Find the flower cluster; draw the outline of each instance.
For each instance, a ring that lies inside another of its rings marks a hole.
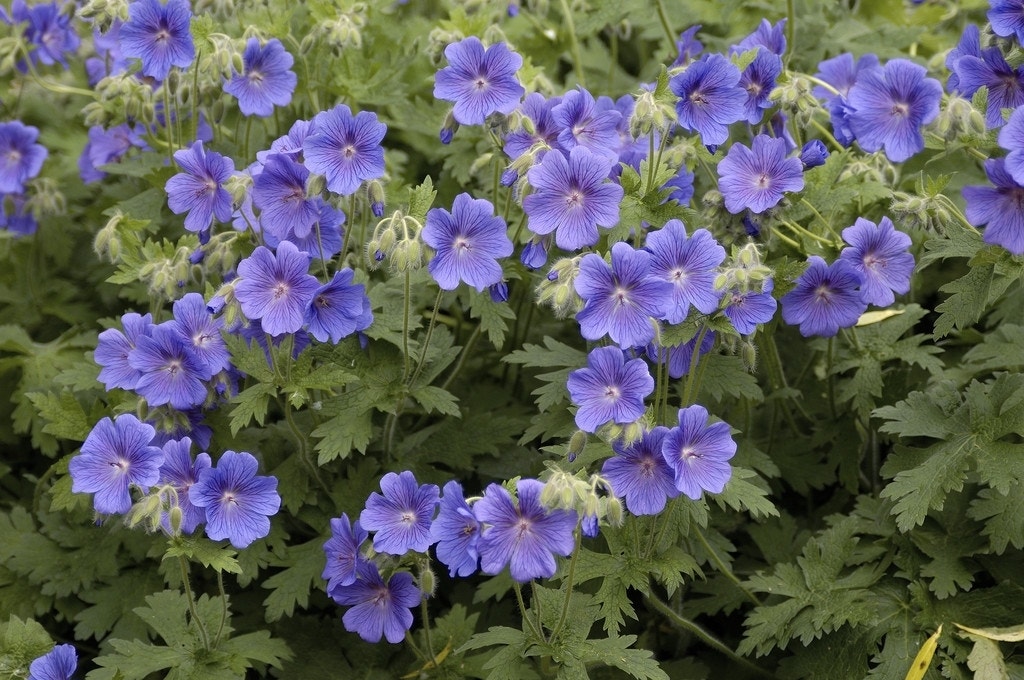
[[[25,125],[19,121],[0,123],[0,226],[18,234],[30,234],[36,231],[36,219],[30,212],[25,210],[27,195],[27,182],[38,176],[48,155],[47,149],[37,142],[39,131],[36,127]],[[13,214],[8,214],[9,203],[13,208]]]

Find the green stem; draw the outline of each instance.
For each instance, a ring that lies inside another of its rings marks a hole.
[[[192,140],[195,141],[198,136],[198,118],[197,103],[199,96],[198,79],[199,81],[199,69],[198,65],[202,55],[201,50],[197,50],[196,59],[192,66],[193,72],[192,92],[190,98],[192,133]]]
[[[786,27],[787,47],[786,51],[785,64],[788,69],[791,57],[794,52],[794,44],[796,16],[794,0],[787,0],[787,22]]]
[[[837,417],[836,405],[835,398],[835,377],[832,371],[833,363],[834,341],[834,337],[828,338],[826,361],[826,381],[828,402],[831,416],[834,421]]]
[[[535,612],[536,626],[543,636],[544,629],[542,611],[542,601],[538,594],[537,585],[536,581],[530,581],[532,597],[531,603]]]
[[[410,310],[411,304],[411,274],[408,268],[404,271],[404,284],[403,337],[403,352],[404,364],[402,382],[405,383],[409,375],[411,369],[409,343]]]
[[[668,45],[670,49],[674,47],[678,36],[673,31],[664,6],[662,0],[656,0],[656,6],[659,20],[668,40]]]
[[[220,622],[218,628],[213,645],[215,649],[219,644],[227,619],[228,609],[227,596],[225,592],[223,580],[223,573],[218,569],[217,574],[218,590],[222,604],[222,609]]]
[[[685,407],[691,405],[691,400],[696,398],[699,388],[699,377],[696,373],[696,369],[701,357],[700,349],[703,341],[708,331],[708,325],[702,324],[700,330],[697,334],[693,351],[691,355],[689,369],[687,374],[682,397],[682,406]]]
[[[419,658],[426,663],[430,663],[430,659],[427,658],[425,654],[414,641],[415,640],[408,629],[405,634],[405,640],[418,658]]]
[[[834,248],[836,244],[832,241],[823,237],[819,236],[795,223],[784,219],[780,219],[779,222],[787,227],[795,234],[806,237],[828,247]]]
[[[478,324],[470,335],[462,349],[457,363],[441,385],[441,389],[446,390],[457,376],[463,367],[467,358],[471,352],[471,349],[482,333],[482,325]]]
[[[184,588],[192,620],[196,625],[201,637],[204,649],[209,652],[211,648],[208,632],[198,614],[195,603],[195,599],[190,585],[188,573],[188,565],[186,560],[183,556],[179,556],[179,561]]]
[[[173,168],[173,154],[176,149],[174,144],[172,128],[170,108],[170,101],[168,85],[165,83],[162,87],[163,91],[164,109],[164,122],[168,145],[168,157]]]
[[[811,125],[833,146],[836,151],[843,151],[845,147],[836,139],[832,133],[819,122],[813,118],[810,121]]]
[[[574,585],[575,571],[577,561],[577,557],[581,549],[581,543],[582,533],[578,526],[575,531],[575,546],[570,560],[568,572],[566,579],[566,591],[560,616],[558,621],[552,633],[551,638],[555,639],[562,630],[567,618]]]
[[[527,609],[522,594],[521,585],[517,582],[513,582],[513,587],[521,613],[523,620],[538,642],[544,642],[545,639],[541,632],[537,629],[532,619],[527,614]]]
[[[560,0],[560,4],[563,12],[563,17],[569,34],[572,57],[577,76],[578,84],[582,87],[586,87],[582,60],[572,12],[569,7],[567,0]]]
[[[725,563],[706,539],[699,527],[695,527],[695,532],[700,542],[720,572],[736,585],[754,604],[760,606],[761,602],[758,597],[749,591],[742,583],[739,579]]]
[[[830,222],[824,218],[814,205],[809,202],[806,198],[801,197],[800,201],[809,208],[816,217],[823,223],[830,234],[834,237],[836,241],[840,241],[841,237],[837,234],[835,232]]]
[[[646,602],[659,612],[666,616],[672,624],[692,634],[706,645],[722,654],[738,665],[762,677],[773,678],[774,676],[755,665],[732,650],[699,625],[679,614],[652,593],[644,596]]]
[[[430,630],[428,606],[426,593],[421,598],[421,609],[422,623],[427,650],[429,654],[429,662],[433,662],[436,658],[432,642]]]
[[[305,435],[300,431],[295,422],[290,401],[285,397],[282,403],[286,421],[290,430],[295,438],[298,445],[301,459],[310,471],[319,486],[327,493],[328,488],[321,477],[317,467],[310,457],[308,442]]]
[[[415,382],[424,367],[426,358],[433,331],[436,325],[438,311],[442,298],[443,290],[439,288],[428,324],[427,331],[424,343],[421,349],[420,356],[415,370],[407,385],[411,387]]]

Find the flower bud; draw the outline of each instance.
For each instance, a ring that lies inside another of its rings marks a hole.
[[[809,169],[823,165],[829,156],[829,151],[823,142],[817,139],[813,139],[805,143],[801,151],[800,158],[805,171]]]
[[[567,449],[567,458],[569,462],[573,462],[577,456],[583,453],[586,447],[588,439],[587,433],[582,430],[577,430],[571,437]]]

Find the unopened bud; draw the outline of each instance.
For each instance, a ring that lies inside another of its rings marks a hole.
[[[577,430],[571,437],[567,449],[567,457],[569,462],[573,462],[577,456],[583,453],[587,444],[588,438],[587,433],[582,430]]]

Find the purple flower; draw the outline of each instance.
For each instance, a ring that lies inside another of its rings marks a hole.
[[[125,123],[106,130],[101,126],[92,126],[88,132],[88,141],[83,150],[79,160],[80,175],[84,184],[101,180],[107,174],[97,168],[101,166],[120,161],[129,150],[134,147],[148,149],[148,145],[142,137],[145,132],[144,127],[140,125],[130,126]]]
[[[745,118],[745,106],[748,96],[746,91],[740,84],[740,71],[727,58],[719,54],[708,54],[669,81],[670,89],[681,99],[676,104],[679,125],[685,129],[698,131],[704,144],[715,145],[724,143],[728,137],[728,126]]]
[[[670,429],[663,440],[661,452],[665,460],[673,470],[675,487],[686,496],[694,500],[700,499],[703,491],[720,494],[731,477],[732,469],[728,462],[735,454],[737,446],[731,436],[729,426],[723,422],[708,424],[708,411],[700,405],[694,405],[679,410],[678,417],[679,425]]]
[[[1013,179],[1007,170],[1005,158],[986,160],[984,164],[986,175],[995,186],[968,186],[963,188],[962,193],[966,203],[965,215],[972,225],[979,226],[987,225],[982,238],[987,243],[1001,246],[1016,256],[1024,253],[1024,186]]]
[[[450,576],[467,577],[476,572],[478,567],[479,555],[477,547],[480,531],[480,524],[464,497],[461,485],[456,481],[448,481],[444,487],[438,515],[431,526],[431,536],[436,545],[437,559],[449,567]]]
[[[742,291],[735,288],[727,297],[724,313],[738,332],[744,335],[748,335],[756,331],[757,325],[767,323],[773,318],[777,308],[777,302],[772,293],[774,285],[772,278],[764,280],[760,293],[753,290]]]
[[[77,655],[74,646],[70,644],[55,645],[50,652],[32,661],[29,668],[29,674],[27,680],[71,680],[77,668]]]
[[[1024,107],[1019,107],[1012,112],[1008,121],[999,132],[998,139],[998,144],[1009,152],[1004,158],[1005,169],[1017,184],[1024,184]]]
[[[717,308],[721,295],[714,286],[717,269],[725,259],[725,250],[706,229],[697,229],[688,240],[684,224],[676,219],[668,221],[662,229],[648,233],[644,249],[651,253],[650,275],[666,281],[672,285],[671,301],[662,317],[670,324],[680,324],[687,316],[691,305],[704,314],[709,314]]]
[[[804,144],[799,157],[805,171],[825,164],[826,161],[830,154],[824,143],[821,140],[813,139]]]
[[[257,247],[251,256],[240,262],[237,269],[240,280],[235,289],[236,297],[245,316],[251,320],[259,320],[264,331],[274,336],[297,331],[303,327],[306,309],[319,286],[316,278],[308,274],[309,258],[290,242],[284,241],[279,244],[276,255],[264,246]]]
[[[323,548],[327,560],[321,577],[328,581],[327,590],[330,594],[338,587],[351,585],[356,582],[358,568],[365,560],[359,549],[367,539],[368,533],[357,520],[352,524],[347,515],[343,513],[340,518],[332,518],[330,522],[332,535],[325,543]]]
[[[477,519],[484,526],[478,542],[482,571],[487,574],[498,574],[509,564],[512,578],[519,583],[538,578],[548,578],[554,575],[556,568],[554,554],[569,556],[575,547],[573,533],[577,523],[576,513],[568,510],[548,510],[539,501],[544,484],[534,479],[521,479],[517,482],[518,506],[514,504],[508,490],[496,484],[490,484],[472,509]]]
[[[559,146],[564,150],[570,150],[578,146],[583,146],[598,156],[606,157],[614,163],[618,162],[620,137],[617,127],[622,119],[622,114],[613,108],[599,108],[592,95],[585,89],[579,88],[566,93],[559,104],[551,109],[551,117],[560,130],[558,137]]]
[[[773,107],[769,97],[783,68],[782,59],[776,54],[769,51],[765,48],[760,48],[753,61],[742,71],[739,84],[747,93],[747,97],[744,107],[744,111],[747,122],[754,125],[760,122],[764,114],[764,110]]]
[[[488,116],[494,113],[510,114],[518,105],[526,91],[519,82],[516,73],[522,65],[522,57],[509,49],[503,41],[485,49],[479,38],[472,36],[447,46],[444,51],[450,65],[437,72],[433,94],[436,98],[454,102],[453,114],[456,121],[463,125],[478,125],[483,123]]]
[[[987,13],[987,17],[995,34],[1002,37],[1016,36],[1018,42],[1024,42],[1024,0],[990,0],[990,9]]]
[[[293,233],[289,233],[286,238],[280,238],[269,230],[264,232],[264,241],[267,246],[275,249],[284,241],[289,241],[301,252],[305,253],[310,259],[317,259],[328,260],[340,251],[342,244],[342,236],[343,232],[341,225],[345,220],[344,213],[336,209],[321,198],[317,197],[313,200],[316,210],[317,217],[309,231],[304,237],[300,238]]]
[[[358,633],[364,641],[376,643],[384,636],[390,643],[396,644],[402,641],[413,622],[412,607],[419,605],[422,595],[409,572],[396,572],[385,585],[375,564],[371,562],[363,562],[357,567],[358,579],[350,585],[335,587],[330,594],[339,605],[353,605],[343,616],[343,623],[347,631]]]
[[[97,346],[94,355],[95,362],[103,368],[97,379],[104,384],[107,390],[117,388],[134,390],[142,374],[130,365],[129,358],[130,352],[135,349],[138,337],[150,334],[154,326],[151,314],[141,316],[136,313],[127,313],[120,318],[125,333],[115,329],[107,329],[99,334]]]
[[[913,255],[907,252],[911,244],[911,237],[895,229],[889,217],[882,217],[878,224],[858,217],[854,225],[843,230],[842,237],[849,246],[840,251],[840,259],[848,261],[862,276],[861,288],[861,298],[866,303],[884,307],[891,305],[895,301],[894,293],[903,294],[910,290],[910,280],[915,264]]]
[[[319,217],[319,206],[316,199],[308,196],[306,182],[310,172],[305,166],[283,154],[273,154],[266,158],[262,172],[254,177],[252,192],[252,203],[261,210],[260,223],[263,230],[274,234],[279,240],[287,239],[293,234],[299,238],[306,238]]]
[[[982,51],[980,58],[972,55],[964,55],[956,61],[955,68],[958,78],[958,89],[964,97],[970,98],[981,87],[988,88],[988,102],[986,112],[986,128],[993,129],[1003,125],[1002,110],[1015,108],[1024,104],[1024,67],[1015,69],[1007,62],[999,48],[990,48]]]
[[[590,351],[587,360],[588,366],[573,371],[568,375],[567,386],[572,402],[579,407],[574,420],[580,429],[593,433],[606,423],[628,424],[637,421],[645,412],[644,399],[654,391],[654,382],[646,363],[641,359],[625,360],[622,351],[615,347],[601,347]]]
[[[485,199],[474,199],[466,192],[455,197],[451,213],[441,208],[430,209],[426,218],[426,224],[421,233],[423,241],[437,252],[428,265],[430,273],[443,290],[455,290],[461,280],[479,291],[502,279],[502,269],[497,259],[512,255],[513,245],[506,233],[506,224],[501,217],[494,216],[493,205]]]
[[[183,343],[190,346],[196,358],[204,365],[205,371],[204,380],[208,380],[218,373],[231,368],[231,357],[221,334],[223,320],[212,317],[202,296],[197,293],[190,293],[174,303],[172,328],[177,331]]]
[[[523,208],[528,218],[527,227],[535,233],[543,235],[555,232],[555,243],[562,249],[573,250],[595,244],[599,237],[598,226],[611,227],[619,222],[619,204],[624,194],[621,186],[606,181],[612,166],[611,160],[594,154],[584,147],[578,146],[569,153],[568,159],[562,152],[548,152],[539,164],[528,170],[528,180],[534,191],[523,199]]]
[[[669,428],[658,426],[644,433],[641,439],[628,446],[623,446],[621,442],[613,442],[614,456],[605,460],[601,472],[609,481],[616,496],[624,498],[628,510],[635,515],[655,515],[664,510],[667,500],[678,496],[680,492],[676,487],[673,472],[662,454],[662,446]]]
[[[303,150],[304,141],[312,129],[312,121],[302,120],[296,120],[292,125],[287,134],[280,137],[271,143],[269,150],[257,151],[256,156],[259,163],[266,163],[269,156],[276,154],[283,154],[294,160],[299,160]]]
[[[330,341],[335,344],[355,332],[365,330],[373,323],[373,315],[364,285],[353,283],[354,272],[348,268],[337,271],[329,283],[318,288],[306,309],[305,318],[309,333],[320,342]]]
[[[384,174],[384,151],[381,143],[388,127],[379,122],[375,113],[363,111],[354,116],[347,105],[338,105],[332,109],[317,114],[312,122],[312,129],[303,142],[304,165],[311,171],[326,176],[328,190],[344,195],[353,194],[363,181],[377,179]]]
[[[93,27],[93,47],[97,56],[85,59],[85,66],[89,85],[95,87],[104,77],[125,72],[129,65],[122,52],[120,42],[120,30],[123,24],[122,19],[114,19],[105,34],[101,32],[98,27]]]
[[[888,160],[895,162],[903,162],[924,148],[924,141],[920,128],[937,117],[943,88],[937,80],[926,77],[927,69],[906,59],[892,59],[881,69],[871,69],[861,73],[846,98],[850,107],[849,122],[852,131],[863,150],[873,152],[884,149]]]
[[[37,176],[48,153],[45,147],[36,143],[39,133],[38,127],[24,125],[19,121],[0,123],[0,194],[19,194],[25,192],[25,182]]]
[[[31,62],[49,65],[59,63],[66,69],[68,65],[65,57],[66,53],[75,53],[81,41],[71,24],[72,14],[65,11],[55,2],[37,4],[29,7],[21,0],[13,0],[10,18],[0,7],[0,21],[7,23],[26,23],[23,35]],[[18,68],[23,71],[27,70],[25,63],[19,60]]]
[[[856,82],[861,73],[879,68],[879,59],[873,54],[862,55],[855,63],[852,53],[845,53],[823,61],[818,66],[817,78],[826,82],[838,91],[839,96],[821,86],[815,86],[812,91],[815,97],[830,103],[837,97],[846,97],[850,89]]]
[[[666,181],[662,188],[665,189],[671,189],[665,200],[676,200],[682,206],[688,206],[694,194],[694,174],[684,166],[679,168],[676,175]]]
[[[760,47],[774,55],[780,56],[785,52],[787,45],[785,34],[785,27],[787,19],[782,19],[773,25],[763,17],[757,29],[738,43],[735,47],[730,50],[731,53],[739,53]]]
[[[863,301],[859,287],[862,282],[862,275],[846,260],[840,259],[828,266],[820,256],[809,256],[809,267],[798,279],[794,288],[782,298],[783,318],[788,325],[799,325],[800,333],[805,337],[816,336],[831,337],[837,334],[840,328],[852,327],[866,309],[867,303]]]
[[[696,34],[702,27],[701,25],[694,25],[684,31],[676,42],[677,50],[677,56],[671,65],[673,67],[686,65],[703,51],[703,44],[695,38]]]
[[[399,474],[391,472],[382,477],[380,484],[383,494],[371,493],[360,516],[360,524],[369,531],[374,531],[373,547],[376,551],[400,556],[410,550],[425,553],[433,542],[431,536],[431,523],[440,493],[438,487],[432,484],[418,485],[412,472],[404,471]]]
[[[958,44],[948,52],[945,61],[945,66],[950,72],[946,85],[948,93],[960,92],[959,78],[956,68],[957,61],[962,57],[967,56],[982,57],[982,52],[980,42],[980,32],[978,26],[969,23],[965,28]]]
[[[209,394],[205,382],[210,376],[206,363],[196,355],[191,346],[183,339],[172,321],[155,326],[149,334],[137,337],[135,349],[129,352],[128,359],[130,366],[141,374],[134,388],[141,396],[145,397],[150,406],[169,404],[175,409],[183,410],[202,404]]]
[[[550,239],[542,237],[533,237],[530,241],[525,244],[521,253],[520,259],[524,266],[531,270],[535,270],[545,265],[547,261],[548,250],[550,247]]]
[[[202,141],[197,141],[189,148],[174,152],[174,159],[183,171],[168,179],[165,189],[168,195],[168,205],[175,214],[188,213],[184,221],[185,229],[192,232],[202,232],[209,228],[215,216],[219,222],[230,222],[232,213],[232,197],[223,186],[235,170],[233,160],[218,153],[204,150]]]
[[[167,5],[162,5],[156,0],[134,0],[128,7],[128,20],[121,28],[119,34],[122,52],[125,57],[136,57],[142,61],[142,74],[163,82],[173,65],[186,69],[195,59],[195,49],[190,30],[192,14],[188,0],[168,0]]]
[[[737,214],[747,209],[755,213],[760,213],[778,204],[785,191],[801,191],[804,187],[803,168],[799,158],[788,157],[785,140],[758,134],[753,140],[752,149],[735,142],[719,165],[719,188],[725,200],[725,206],[730,213]]]
[[[552,116],[552,110],[561,103],[561,97],[553,97],[547,100],[540,94],[535,92],[527,95],[520,107],[522,114],[529,118],[533,125],[534,130],[532,134],[523,129],[512,130],[505,138],[504,151],[512,159],[516,159],[524,153],[528,152],[535,144],[541,144],[551,148],[561,148],[558,143],[558,136],[560,131]]]
[[[290,103],[297,81],[297,75],[290,70],[294,60],[278,39],[272,39],[262,46],[257,38],[251,37],[247,42],[243,55],[243,73],[234,75],[224,87],[225,91],[238,98],[240,111],[246,116],[254,115],[264,117],[272,116],[274,106],[286,106]]]
[[[240,549],[247,547],[253,542],[268,535],[270,530],[269,516],[276,514],[280,507],[281,499],[277,492],[278,480],[272,476],[257,476],[258,463],[255,457],[246,452],[236,452],[228,450],[218,460],[216,467],[204,470],[200,473],[198,481],[190,488],[189,497],[192,504],[205,509],[207,520],[205,534],[212,540],[228,539],[233,547]]]
[[[181,440],[170,439],[163,445],[164,461],[160,468],[160,483],[172,485],[177,495],[176,502],[182,513],[180,531],[189,535],[201,524],[206,521],[206,513],[204,509],[193,504],[189,496],[189,490],[197,481],[202,473],[212,467],[211,459],[208,453],[199,453],[193,462],[191,451],[192,439],[184,436]]]
[[[597,340],[607,335],[623,348],[645,345],[655,337],[652,318],[662,318],[671,299],[674,285],[654,276],[651,271],[651,255],[646,251],[637,251],[621,241],[612,247],[610,267],[598,254],[590,253],[581,260],[579,273],[574,280],[575,290],[585,302],[584,308],[577,314],[582,336],[588,340]]]
[[[651,361],[657,363],[663,363],[667,361],[669,378],[678,379],[688,374],[693,364],[693,354],[697,344],[698,335],[681,345],[669,347],[660,347],[654,343],[649,344],[646,349],[646,354]],[[703,335],[698,356],[703,356],[713,349],[716,337],[714,331],[707,331]]]
[[[164,459],[164,452],[159,448],[150,444],[155,434],[154,428],[130,414],[122,414],[114,420],[105,417],[95,425],[83,444],[79,454],[72,458],[69,464],[73,492],[94,493],[93,504],[96,511],[103,514],[123,513],[129,510],[132,504],[129,486],[134,485],[146,491],[159,481],[159,469]]]

